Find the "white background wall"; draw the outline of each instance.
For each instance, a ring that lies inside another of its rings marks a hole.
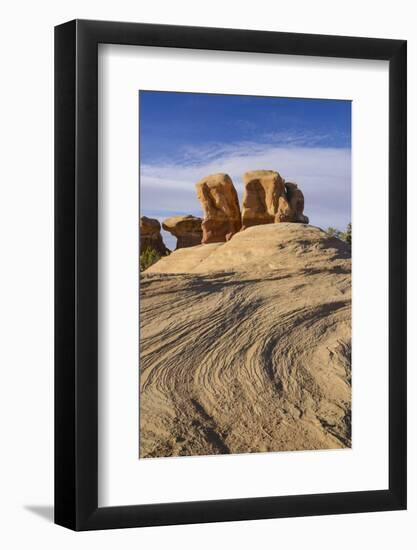
[[[417,515],[416,470],[417,457],[416,414],[416,284],[409,285],[409,511],[403,512],[244,522],[224,524],[166,527],[76,534],[52,524],[53,472],[53,101],[53,26],[70,19],[79,18],[260,29],[312,33],[336,34],[407,39],[409,59],[409,279],[417,281],[416,242],[417,222],[413,217],[416,200],[416,157],[417,37],[413,2],[407,0],[344,2],[321,0],[284,2],[261,0],[257,2],[214,0],[205,3],[184,0],[141,2],[122,0],[39,0],[35,2],[15,0],[4,5],[1,11],[0,126],[2,159],[0,163],[0,266],[0,363],[2,375],[0,386],[0,522],[0,544],[7,549],[31,547],[38,548],[119,548],[262,548],[266,547],[338,549],[365,548],[415,548]]]

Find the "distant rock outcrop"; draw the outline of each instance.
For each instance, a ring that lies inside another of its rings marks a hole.
[[[202,227],[202,219],[191,215],[185,216],[177,216],[171,217],[163,221],[162,226],[164,230],[169,232],[177,238],[177,244],[176,249],[184,248],[193,246],[200,245],[202,241],[203,232]]]
[[[239,203],[237,193],[231,179],[227,174],[220,173],[208,176],[200,180],[196,185],[197,195],[202,207],[204,214],[204,219],[202,223],[203,236],[202,243],[204,244],[228,241],[231,237],[241,229],[241,217]]]
[[[278,211],[280,198],[282,203],[286,202],[284,181],[278,172],[270,170],[258,170],[245,173],[243,177],[244,188],[244,192],[242,208],[242,228],[245,229],[252,226],[270,223],[274,223]]]
[[[142,252],[148,248],[153,249],[161,255],[165,255],[169,251],[166,247],[162,239],[161,232],[161,227],[160,223],[157,219],[149,218],[145,216],[140,216],[140,251]]]

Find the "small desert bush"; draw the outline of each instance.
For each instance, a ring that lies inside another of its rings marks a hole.
[[[350,222],[347,227],[345,232],[343,232],[337,229],[332,227],[328,227],[326,231],[326,233],[329,238],[331,237],[335,237],[351,245],[352,241],[352,225]]]
[[[140,272],[142,272],[155,263],[159,260],[161,256],[159,255],[157,251],[152,248],[146,248],[141,252],[140,257]]]

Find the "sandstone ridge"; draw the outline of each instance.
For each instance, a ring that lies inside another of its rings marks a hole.
[[[226,271],[235,272],[245,271],[265,273],[282,269],[296,269],[307,268],[310,263],[317,269],[321,264],[336,266],[338,261],[344,261],[350,257],[350,246],[336,238],[329,238],[327,234],[319,228],[305,224],[281,223],[254,226],[236,234],[230,241],[223,243],[213,243],[175,251],[169,256],[163,258],[147,269],[145,273],[206,273]]]

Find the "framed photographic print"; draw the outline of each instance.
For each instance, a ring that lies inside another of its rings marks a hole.
[[[76,20],[55,28],[55,256],[56,260],[55,391],[55,522],[71,529],[83,530],[393,510],[406,508],[406,41],[394,40]]]

